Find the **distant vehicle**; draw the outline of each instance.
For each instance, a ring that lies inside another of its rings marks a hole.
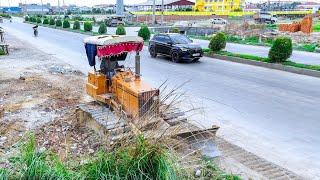
[[[117,27],[119,25],[125,25],[124,18],[119,16],[113,16],[107,19],[106,20],[106,24],[111,27]]]
[[[177,22],[176,22],[172,25],[175,27],[192,27],[193,25],[193,23],[192,22],[184,21],[179,21]]]
[[[152,36],[154,37],[149,41],[149,51],[150,55],[154,58],[159,54],[171,57],[172,61],[177,63],[182,61],[189,62],[194,62],[199,61],[199,59],[203,56],[203,52],[201,47],[197,44],[193,43],[187,36],[181,34],[175,33],[163,33]]]
[[[273,24],[277,22],[278,20],[277,15],[272,15],[271,13],[267,12],[260,12],[260,13],[255,15],[254,18],[255,21],[259,23],[268,23]]]
[[[221,18],[213,18],[212,20],[211,18],[211,23],[214,24],[227,24],[227,21],[225,19]]]

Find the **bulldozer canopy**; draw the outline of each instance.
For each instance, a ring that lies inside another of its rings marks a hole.
[[[87,56],[90,66],[94,66],[95,64],[95,56],[102,57],[106,57],[115,59],[118,57],[123,57],[122,54],[134,51],[140,51],[142,50],[144,41],[141,37],[133,36],[128,36],[108,35],[104,35],[100,36],[94,36],[86,38],[84,40],[86,51]],[[120,59],[118,60],[122,60],[124,59]]]

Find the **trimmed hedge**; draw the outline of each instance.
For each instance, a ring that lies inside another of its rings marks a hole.
[[[220,32],[218,33],[213,37],[212,38],[210,41],[209,46],[210,49],[215,52],[220,51],[226,47],[226,44],[227,38],[224,33]]]
[[[37,18],[36,21],[38,23],[42,23],[42,19],[41,18]]]
[[[138,36],[143,38],[145,42],[146,41],[149,40],[151,35],[151,33],[149,29],[146,25],[143,25],[140,29],[138,33]]]
[[[99,27],[98,32],[100,34],[105,34],[107,32],[107,28],[105,23],[101,23]]]
[[[80,28],[80,22],[77,20],[76,20],[73,25],[73,29],[75,30],[79,30]]]
[[[49,25],[55,25],[55,20],[52,18],[50,18],[49,21]]]
[[[62,26],[62,22],[59,18],[58,21],[57,19],[55,23],[57,27],[61,27]]]
[[[84,24],[84,31],[88,32],[92,31],[92,23],[88,21],[87,20]]]
[[[29,17],[27,16],[25,16],[25,21],[29,21]]]
[[[45,18],[43,21],[43,24],[49,24],[49,19]]]
[[[268,58],[269,56],[269,62],[274,63],[281,63],[286,61],[292,54],[293,49],[292,46],[292,41],[290,38],[286,37],[280,37],[276,39],[273,44],[269,51]]]
[[[70,28],[70,24],[68,20],[64,20],[63,23],[63,28]]]
[[[179,28],[172,28],[171,31],[173,33],[180,33],[180,32]]]
[[[118,27],[117,25],[116,34],[117,35],[126,35],[126,31],[123,25],[119,25]]]

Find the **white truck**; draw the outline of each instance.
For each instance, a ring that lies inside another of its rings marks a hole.
[[[278,20],[277,15],[274,15],[268,12],[261,12],[255,15],[254,16],[254,20],[259,23],[268,23],[273,24],[277,22]]]

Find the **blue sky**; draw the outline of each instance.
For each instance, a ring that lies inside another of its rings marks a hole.
[[[64,0],[65,2],[65,4],[75,4],[83,6],[90,6],[98,4],[113,4],[117,1],[115,0]],[[9,2],[11,6],[15,6],[19,4],[18,3],[22,2],[23,3],[39,3],[42,1],[40,0],[0,0],[0,5],[3,6],[8,6]],[[148,0],[124,0],[125,4],[132,4],[139,3],[147,1]],[[51,3],[52,5],[56,5],[58,4],[58,0],[43,0],[43,3]],[[266,1],[268,0],[246,0],[252,2],[257,2]],[[296,0],[299,1],[317,1],[315,0]],[[63,0],[60,0],[60,4],[62,4]],[[194,1],[196,0],[192,0],[190,1]]]

